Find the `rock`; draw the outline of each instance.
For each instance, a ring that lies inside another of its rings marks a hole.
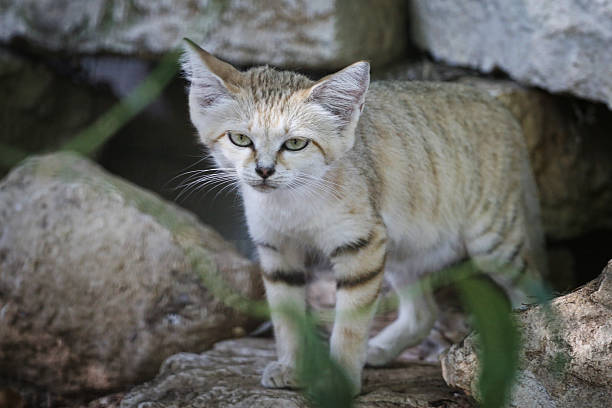
[[[609,406],[612,395],[612,260],[597,279],[571,293],[554,299],[551,304],[552,313],[547,311],[541,306],[533,307],[515,315],[523,338],[519,374],[511,399],[511,407],[554,407],[558,408],[584,406],[588,400],[588,406],[597,407]],[[448,385],[460,388],[478,397],[477,386],[478,361],[475,352],[478,342],[472,333],[464,342],[453,346],[442,360],[443,374]]]
[[[56,74],[43,63],[0,49],[0,87],[6,97],[0,99],[0,121],[2,128],[0,135],[0,142],[4,151],[7,145],[26,152],[34,152],[57,149],[65,142],[92,123],[116,101],[110,92],[77,83],[73,80]],[[0,164],[0,175],[5,174],[13,160],[8,155],[7,151],[0,153],[0,157],[7,157]],[[17,161],[23,157],[16,157]]]
[[[403,52],[407,42],[405,4],[400,0],[378,1],[374,8],[368,0],[321,0],[316,2],[304,0],[267,0],[256,4],[248,0],[196,0],[169,2],[164,0],[146,1],[121,0],[112,2],[105,0],[90,0],[85,3],[75,0],[9,0],[4,6],[0,18],[0,41],[7,42],[15,38],[23,38],[39,46],[55,51],[75,53],[101,53],[108,52],[126,55],[160,54],[176,48],[185,35],[200,43],[210,52],[239,65],[270,64],[279,66],[326,70],[339,68],[361,59],[369,59],[373,65],[381,65],[391,61]]]
[[[166,357],[181,351],[203,351],[219,340],[230,337],[253,326],[254,319],[227,306],[238,302],[238,295],[229,296],[226,289],[249,298],[258,299],[262,296],[256,265],[241,256],[213,230],[198,223],[195,217],[143,190],[106,173],[88,160],[66,153],[31,158],[11,172],[0,184],[0,334],[0,376],[35,384],[55,393],[75,395],[119,390],[152,377]]]
[[[186,408],[196,407],[217,408],[225,407],[242,408],[281,407],[304,408],[310,407],[298,392],[288,390],[263,388],[259,383],[265,365],[276,357],[272,339],[245,338],[217,343],[213,350],[201,354],[181,353],[167,359],[155,379],[128,392],[120,403],[122,408],[150,407],[161,408],[179,407]],[[456,407],[472,407],[472,401],[460,393],[454,393],[444,385],[438,365],[414,363],[381,369],[365,369],[364,391],[355,404],[357,408],[375,407],[379,408],[392,407],[429,407],[433,406]],[[106,406],[91,404],[97,408]]]
[[[540,87],[552,92],[568,92],[574,95],[605,103],[612,109],[612,3],[608,1],[594,1],[564,0],[552,1],[530,0],[509,1],[501,0],[469,0],[458,2],[435,0],[413,0],[410,7],[412,37],[419,46],[427,50],[437,59],[456,65],[463,65],[490,72],[497,68],[506,72],[515,80]]]

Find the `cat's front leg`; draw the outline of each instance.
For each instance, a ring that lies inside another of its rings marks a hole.
[[[304,253],[299,247],[261,241],[257,243],[264,283],[272,321],[274,328],[275,340],[278,360],[268,364],[264,371],[261,382],[263,386],[270,388],[295,388],[299,386],[296,376],[296,362],[299,357],[301,342],[299,330],[296,323],[302,319],[305,313],[305,287],[306,279],[304,261]]]
[[[374,226],[368,234],[341,245],[331,252],[330,257],[333,265],[336,278],[336,314],[330,344],[332,358],[342,366],[354,386],[354,393],[359,394],[361,387],[361,375],[366,357],[368,334],[377,303],[382,283],[385,263],[386,245],[386,231],[383,225],[378,224]]]

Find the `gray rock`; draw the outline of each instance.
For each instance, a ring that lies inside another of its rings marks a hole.
[[[208,408],[265,408],[279,407],[306,408],[310,406],[298,392],[287,390],[263,388],[259,383],[264,367],[275,358],[273,340],[246,338],[238,340],[230,340],[216,344],[213,350],[200,354],[181,353],[167,359],[155,379],[128,392],[121,401],[121,408],[141,407],[170,408],[178,407],[187,408],[195,407]],[[472,402],[462,394],[455,393],[444,385],[438,364],[411,363],[391,368],[365,369],[364,389],[355,406],[359,408],[372,407],[382,408],[401,407],[409,408],[438,406],[453,407],[473,407]],[[89,406],[98,408],[113,406],[94,401]]]
[[[166,357],[181,351],[203,351],[220,339],[241,335],[253,325],[254,319],[227,306],[240,304],[238,295],[229,296],[228,288],[243,296],[256,299],[262,296],[256,265],[241,256],[213,230],[198,223],[195,217],[143,190],[108,174],[87,160],[70,154],[63,153],[31,158],[14,170],[0,183],[0,334],[0,375],[34,384],[59,394],[97,392],[120,389],[152,377]]]
[[[512,394],[510,407],[543,407],[570,408],[582,406],[607,407],[612,399],[612,303],[612,260],[598,278],[572,293],[554,299],[551,305],[552,313],[545,311],[541,305],[517,314],[516,318],[523,340],[520,356],[520,371]],[[473,333],[464,342],[453,346],[442,360],[444,378],[449,385],[463,389],[477,397],[478,359],[476,355],[477,339]]]
[[[128,55],[159,54],[176,48],[184,36],[190,37],[218,56],[240,65],[262,64],[315,69],[336,69],[360,59],[369,59],[375,66],[387,63],[402,53],[406,44],[406,8],[401,0],[378,1],[375,8],[367,0],[269,0],[254,3],[249,0],[191,0],[176,2],[161,0],[150,1],[66,0],[11,0],[0,3],[0,41],[6,42],[17,37],[24,38],[40,46],[56,51],[83,53],[113,52]]]
[[[581,97],[603,102],[612,108],[612,1],[561,0],[553,1],[531,0],[466,0],[453,2],[440,0],[413,0],[410,4],[411,28],[414,39],[418,45],[431,52],[434,57],[452,64],[474,67],[486,72],[499,68],[518,81],[544,88],[552,92],[568,92]]]
[[[87,53],[109,52],[133,55],[157,54],[167,52],[176,46],[182,36],[187,33],[207,33],[219,17],[224,0],[190,0],[177,2],[161,0],[154,1],[138,0],[89,0],[84,2],[76,0],[9,0],[0,3],[0,41],[7,42],[15,38],[22,38],[30,41],[39,46],[55,51]]]

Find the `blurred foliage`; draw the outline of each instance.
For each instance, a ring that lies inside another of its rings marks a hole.
[[[289,312],[296,323],[301,334],[301,354],[297,363],[297,372],[300,384],[303,384],[303,393],[312,406],[318,408],[347,408],[352,406],[353,400],[353,394],[352,385],[349,379],[345,374],[341,366],[329,357],[329,348],[326,341],[319,334],[317,327],[318,322],[315,316]]]
[[[85,155],[89,155],[98,149],[106,142],[123,126],[159,96],[162,91],[178,72],[178,62],[179,53],[174,52],[166,55],[152,73],[125,98],[90,126],[65,144],[61,149],[74,151]]]
[[[456,284],[463,303],[474,319],[474,324],[479,336],[479,346],[480,376],[478,382],[480,394],[480,399],[484,408],[491,408],[502,407],[509,396],[518,366],[519,338],[517,330],[512,319],[510,305],[501,292],[490,280],[474,278],[459,280]]]
[[[85,155],[91,155],[107,142],[115,133],[158,97],[163,90],[176,75],[179,68],[178,62],[179,52],[171,52],[164,56],[156,67],[129,95],[114,106],[91,125],[64,143],[60,150],[70,150]],[[0,143],[0,167],[7,169],[12,167],[32,154],[48,153],[44,151],[30,152],[18,147]]]
[[[23,160],[28,157],[29,153],[19,148],[2,143],[0,143],[0,168],[5,168],[7,169],[12,167]]]

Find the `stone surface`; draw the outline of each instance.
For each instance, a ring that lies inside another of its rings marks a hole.
[[[213,350],[200,354],[181,353],[167,359],[155,379],[128,392],[120,403],[121,408],[142,407],[161,408],[180,407],[185,408],[194,407],[219,408],[223,407],[244,408],[282,407],[303,408],[309,407],[305,399],[296,391],[263,388],[259,383],[265,365],[275,357],[272,339],[245,338],[237,340],[230,340],[216,344]],[[463,393],[455,393],[444,385],[438,365],[421,363],[397,364],[392,368],[366,369],[364,375],[364,391],[356,401],[355,408],[375,407],[379,408],[394,407],[473,407],[472,402]],[[93,401],[91,407],[106,407]]]
[[[241,256],[214,231],[198,223],[195,217],[143,190],[108,174],[87,160],[64,152],[30,159],[10,173],[0,184],[0,334],[0,376],[34,384],[59,394],[93,393],[120,389],[152,377],[166,357],[179,351],[203,351],[218,340],[241,335],[254,323],[253,319],[225,305],[238,303],[238,296],[227,296],[227,286],[250,299],[262,296],[256,265]]]
[[[597,279],[569,294],[554,299],[551,304],[552,313],[544,310],[542,306],[534,307],[517,314],[516,318],[523,338],[519,376],[512,395],[511,407],[547,407],[566,408],[584,406],[601,407],[609,406],[612,395],[612,260]],[[478,362],[475,352],[477,341],[473,333],[463,343],[453,346],[442,360],[444,378],[449,385],[463,389],[477,397],[477,382]]]
[[[0,49],[0,92],[3,96],[0,100],[0,121],[2,128],[0,135],[0,143],[7,146],[27,152],[36,152],[55,149],[92,123],[117,100],[108,91],[94,88],[53,72],[48,66],[34,59],[14,54],[4,49]],[[0,155],[4,160],[0,162],[0,175],[7,171],[10,158],[5,150]]]
[[[16,38],[23,38],[39,46],[56,51],[75,53],[94,53],[109,52],[127,55],[159,54],[176,48],[182,37],[188,36],[200,43],[210,52],[240,65],[263,64],[314,69],[336,69],[360,59],[368,59],[375,65],[387,64],[402,53],[407,42],[405,4],[400,0],[381,0],[373,8],[367,0],[269,0],[254,3],[249,0],[189,0],[177,2],[162,0],[149,1],[117,0],[89,0],[85,2],[74,0],[10,0],[0,3],[0,41],[6,42]]]
[[[499,68],[516,80],[555,92],[568,92],[581,97],[603,102],[612,108],[612,2],[604,0],[594,1],[570,0],[518,0],[514,1],[496,0],[465,0],[457,2],[438,0],[412,0],[410,9],[412,37],[417,44],[430,52],[436,58],[452,64],[474,67],[486,72]]]

